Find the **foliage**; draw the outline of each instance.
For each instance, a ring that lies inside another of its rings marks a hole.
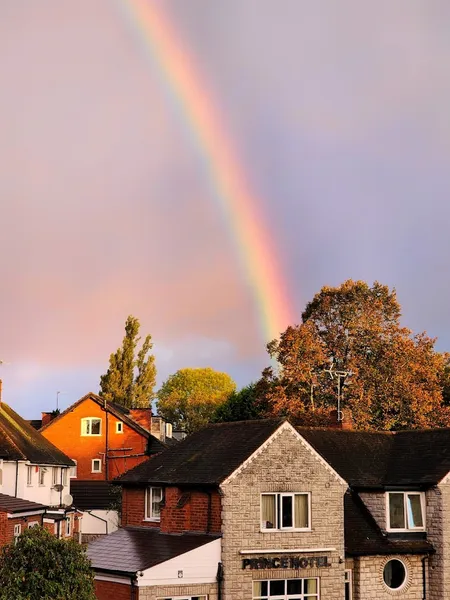
[[[189,433],[202,427],[212,420],[214,414],[218,407],[223,404],[236,389],[236,385],[228,374],[216,371],[210,368],[184,368],[170,376],[162,386],[157,395],[158,400],[157,405],[159,414],[173,423],[175,428],[181,429]]]
[[[263,418],[264,414],[261,405],[258,400],[258,393],[256,384],[252,383],[238,391],[233,392],[226,401],[226,402],[218,407],[212,419],[215,422],[222,422],[248,420],[258,419]]]
[[[278,340],[268,343],[268,352],[278,363],[278,372],[271,368],[265,369],[259,388],[269,406],[268,415],[282,414],[300,418],[311,424],[322,424],[331,409],[336,409],[338,394],[342,400],[342,406],[351,410],[354,425],[359,428],[397,429],[439,426],[449,423],[449,410],[443,404],[442,391],[448,376],[449,355],[434,351],[435,340],[422,333],[413,336],[410,330],[400,326],[401,309],[394,291],[376,281],[371,288],[365,282],[348,280],[338,288],[324,287],[307,306],[302,316],[302,324],[288,327]],[[350,374],[337,377],[339,371]]]
[[[82,547],[73,540],[58,539],[41,527],[33,527],[24,531],[18,538],[16,544],[13,542],[1,549],[0,566],[0,600],[95,600],[93,577],[89,562]]]
[[[152,349],[151,336],[147,335],[139,351],[136,350],[140,340],[139,333],[140,324],[138,319],[130,315],[127,319],[125,325],[125,334],[121,347],[114,353],[110,355],[109,367],[106,373],[100,377],[100,395],[107,400],[115,402],[128,408],[135,407],[149,407],[154,397],[154,390],[156,375],[156,369],[153,355],[149,353]]]

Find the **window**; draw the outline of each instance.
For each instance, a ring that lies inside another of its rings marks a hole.
[[[76,478],[77,476],[77,461],[74,459],[71,460],[76,464],[72,467],[70,467],[70,478]]]
[[[63,486],[67,486],[67,485],[68,477],[67,479],[68,469],[66,468],[62,468],[62,484]]]
[[[146,489],[145,506],[145,519],[149,520],[160,521],[160,504],[162,500],[163,496],[162,489],[161,487],[149,487]]]
[[[123,423],[119,421],[117,421],[116,424],[116,433],[123,433]]]
[[[58,468],[54,467],[52,469],[52,486],[54,486],[58,484],[59,483],[58,478]]]
[[[27,486],[32,486],[33,484],[33,466],[27,466]]]
[[[81,421],[81,436],[92,436],[101,435],[101,419],[97,418],[82,418]]]
[[[100,473],[102,472],[101,463],[101,459],[93,459],[92,462],[92,470],[91,468],[92,473]]]
[[[66,537],[70,536],[71,534],[71,519],[69,516],[66,520],[66,524],[65,533]]]
[[[383,573],[383,578],[384,582],[389,589],[395,590],[399,590],[405,584],[407,575],[406,568],[403,562],[397,559],[392,559],[387,562],[384,568]]]
[[[352,591],[352,570],[345,570],[345,600],[352,600],[353,596]]]
[[[261,530],[268,530],[276,529],[281,530],[310,530],[310,493],[281,493],[277,494],[271,493],[265,493],[261,495]]]
[[[38,527],[39,526],[39,522],[35,521],[30,521],[32,522],[28,522],[28,528]]]
[[[387,519],[388,525],[387,529],[393,531],[424,530],[424,513],[425,497],[423,493],[419,492],[388,492],[387,497]]]
[[[319,598],[319,582],[318,578],[303,579],[273,580],[261,581],[253,581],[253,600],[318,600]]]
[[[48,470],[44,467],[39,467],[39,475],[38,473],[39,481],[39,485],[41,486],[45,486],[45,475],[47,471]]]
[[[14,537],[18,537],[21,533],[21,524],[15,524],[14,527]]]

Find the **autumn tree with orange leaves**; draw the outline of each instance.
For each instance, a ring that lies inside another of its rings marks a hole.
[[[268,351],[278,368],[268,367],[257,386],[267,415],[288,415],[310,425],[321,425],[329,421],[329,412],[337,407],[338,385],[343,408],[350,409],[355,427],[361,429],[375,428],[385,430],[444,426],[450,424],[450,409],[443,401],[443,388],[448,387],[450,355],[438,353],[434,348],[435,340],[422,333],[415,335],[408,329],[400,325],[401,308],[397,300],[396,292],[377,282],[371,287],[365,282],[348,280],[339,287],[324,287],[305,308],[300,325],[288,327],[280,337],[268,344]],[[337,379],[337,371],[350,374]]]

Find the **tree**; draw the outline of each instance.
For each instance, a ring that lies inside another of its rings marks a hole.
[[[157,405],[159,415],[172,422],[176,428],[184,429],[188,434],[202,427],[212,420],[214,413],[219,406],[224,403],[237,387],[234,382],[228,374],[216,371],[210,368],[185,368],[178,371],[167,379],[163,384],[157,395],[158,400]]]
[[[58,539],[42,527],[33,527],[24,531],[17,539],[17,543],[13,542],[1,549],[0,564],[0,600],[69,600],[95,600],[93,574],[82,546],[72,540]]]
[[[234,391],[228,398],[225,403],[220,405],[217,409],[212,420],[215,422],[223,422],[247,420],[259,419],[263,418],[264,414],[263,409],[258,399],[258,389],[256,384],[252,383],[238,391]]]
[[[278,363],[278,372],[270,367],[264,370],[259,390],[265,389],[264,397],[269,407],[268,414],[282,414],[300,418],[310,424],[322,424],[331,409],[336,409],[339,397],[344,408],[350,408],[355,426],[361,428],[397,429],[439,426],[449,423],[449,409],[443,405],[443,387],[448,378],[449,355],[434,351],[435,340],[422,333],[416,335],[400,325],[401,309],[394,291],[376,281],[371,288],[365,282],[348,280],[338,288],[324,287],[305,308],[300,325],[288,327],[278,340],[268,343],[268,352]]]
[[[154,389],[156,377],[156,369],[154,361],[154,356],[150,353],[152,349],[151,336],[147,335],[140,350],[135,354],[140,340],[139,334],[140,324],[138,319],[130,315],[127,319],[125,325],[125,334],[121,347],[114,353],[110,355],[109,367],[106,373],[100,377],[100,395],[107,400],[115,402],[128,408],[135,407],[149,407],[154,397]]]

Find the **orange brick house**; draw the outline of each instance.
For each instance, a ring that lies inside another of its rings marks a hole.
[[[130,410],[108,401],[93,393],[88,393],[53,419],[50,413],[43,413],[41,432],[44,437],[69,456],[77,465],[71,472],[71,478],[77,478],[81,480],[112,480],[144,461],[151,455],[163,451],[167,446],[150,433],[151,427],[151,409],[142,409]]]

